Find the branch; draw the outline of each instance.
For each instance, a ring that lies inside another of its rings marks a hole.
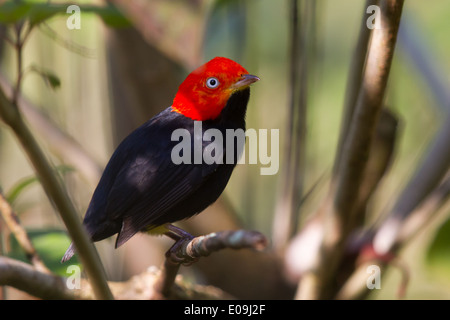
[[[208,1],[196,1],[195,3],[181,2],[182,6],[173,6],[165,1],[154,1],[136,2],[120,0],[107,0],[119,8],[133,23],[137,30],[139,30],[148,43],[155,47],[168,57],[184,66],[188,69],[192,69],[200,64],[202,36],[204,32],[203,16],[207,10],[208,6]],[[184,23],[184,28],[179,28],[172,23],[172,19],[174,15]],[[160,14],[164,12],[167,14]]]
[[[401,247],[410,240],[413,236],[417,236],[417,234],[425,229],[425,227],[431,223],[440,210],[448,201],[450,197],[450,172],[446,179],[432,192],[428,195],[425,201],[413,211],[407,217],[399,230],[398,235],[394,243],[393,247],[397,249]]]
[[[13,287],[28,293],[36,297],[44,299],[75,299],[75,291],[70,290],[66,287],[64,279],[48,273],[41,272],[29,264],[5,257],[0,257],[0,285],[5,285]]]
[[[365,170],[357,199],[355,199],[356,204],[355,209],[355,213],[356,219],[354,227],[359,227],[363,225],[364,220],[368,203],[383,177],[385,176],[391,164],[395,152],[395,148],[397,140],[397,130],[399,121],[396,115],[387,109],[382,109],[376,129],[375,136],[372,141],[369,152],[369,158]]]
[[[85,151],[81,145],[65,132],[63,131],[34,105],[20,94],[17,96],[18,108],[23,114],[24,118],[29,122],[32,128],[38,132],[44,141],[48,144],[49,148],[55,155],[74,166],[92,185],[96,185],[100,178],[102,171],[102,166],[97,162]],[[4,91],[6,96],[11,100],[13,95],[13,88],[5,78],[3,74],[0,74],[0,86]]]
[[[361,86],[370,39],[372,29],[367,28],[367,15],[363,14],[360,24],[360,29],[356,47],[350,61],[350,69],[347,81],[344,105],[343,111],[344,115],[342,121],[337,150],[336,153],[333,170],[333,177],[337,174],[343,152],[343,147],[346,140],[353,116]],[[365,9],[372,5],[378,5],[379,0],[366,0],[364,7]]]
[[[166,255],[166,259],[159,278],[156,282],[154,287],[156,297],[170,297],[172,291],[172,287],[179,269],[181,262],[186,263],[192,263],[196,261],[201,257],[209,256],[212,253],[226,248],[237,249],[249,248],[257,250],[262,250],[267,247],[268,241],[266,237],[260,233],[255,231],[238,230],[236,231],[224,231],[201,236],[182,242],[176,249],[174,255],[168,251]]]
[[[28,264],[9,258],[0,256],[0,286],[10,286],[25,292],[38,298],[43,299],[73,300],[75,299],[90,300],[95,298],[91,286],[85,279],[80,279],[79,288],[69,289],[67,285],[72,279],[61,277],[51,274],[41,272],[32,266]],[[136,299],[145,300],[155,296],[154,291],[154,284],[160,277],[160,272],[156,268],[152,267],[142,273],[134,276],[128,280],[123,282],[110,282],[108,283],[116,299],[123,300],[129,299],[136,300]],[[178,276],[172,291],[172,298],[181,299],[228,299],[232,298],[224,292],[215,287],[198,285],[189,283]]]
[[[339,287],[335,277],[338,271],[345,252],[345,246],[348,238],[357,224],[361,204],[354,200],[359,198],[360,191],[368,164],[369,155],[382,108],[396,41],[404,0],[386,0],[381,2],[381,28],[373,30],[372,38],[366,62],[366,66],[362,77],[362,81],[348,133],[345,138],[342,157],[337,156],[336,161],[340,161],[337,169],[336,182],[332,182],[331,189],[334,195],[334,205],[327,204],[325,220],[327,224],[323,243],[322,260],[315,276],[318,286],[316,293],[316,298],[332,298]]]
[[[3,91],[0,89],[0,116],[7,125],[12,129],[25,151],[36,172],[47,195],[57,208],[80,255],[81,260],[92,283],[97,297],[103,299],[110,299],[112,296],[106,282],[106,277],[99,258],[94,247],[81,224],[79,217],[65,189],[37,143],[34,137],[24,122],[18,109],[14,107],[6,97]]]
[[[306,131],[308,80],[308,72],[313,55],[308,53],[309,44],[314,37],[316,6],[315,2],[303,2],[303,8],[298,6],[299,0],[291,0],[291,11],[290,68],[289,109],[287,137],[283,172],[280,191],[276,204],[273,225],[273,245],[277,251],[284,250],[295,232],[298,224],[298,211],[303,194],[305,170]]]
[[[450,111],[446,119],[442,124],[440,130],[433,141],[420,167],[404,189],[394,206],[390,212],[387,219],[379,229],[374,239],[374,248],[381,254],[388,252],[392,247],[396,241],[404,220],[414,211],[429,194],[432,190],[436,188],[450,168],[450,152],[447,151],[450,144]]]
[[[0,214],[7,226],[9,230],[13,233],[19,244],[25,252],[27,257],[32,263],[37,270],[47,273],[50,273],[50,271],[45,265],[37,253],[29,237],[25,230],[20,223],[18,217],[0,191]]]
[[[365,170],[367,166],[370,147],[375,135],[375,131],[382,108],[397,36],[403,4],[403,0],[387,0],[382,2],[381,11],[381,29],[374,30],[362,83],[350,129],[344,145],[344,152],[339,169],[335,202],[335,207],[341,231],[347,231],[355,219],[354,215],[356,203],[353,199],[357,195],[362,184]]]
[[[399,251],[403,248],[415,237],[426,230],[441,212],[444,214],[448,212],[450,192],[450,174],[446,179],[435,189],[427,197],[422,204],[409,214],[407,218],[403,221],[398,231],[398,235],[389,252],[382,254],[379,253],[371,242],[373,235],[370,231],[365,234],[358,248],[359,254],[356,258],[355,262],[356,268],[351,276],[342,287],[340,291],[337,295],[337,299],[362,299],[371,293],[364,284],[367,277],[366,269],[368,265],[375,264],[379,266],[381,270],[385,270],[389,266],[397,267],[401,271],[403,279],[399,289],[399,297],[403,297],[405,292],[409,276],[409,272],[407,267],[397,256]]]

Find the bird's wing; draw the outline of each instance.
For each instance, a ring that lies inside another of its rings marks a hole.
[[[175,165],[171,159],[162,153],[154,154],[150,152],[143,156],[134,158],[126,163],[119,172],[108,196],[106,212],[111,219],[123,219],[122,227],[115,246],[120,246],[136,233],[149,225],[175,205],[196,191],[216,168],[217,164],[206,165],[186,164]]]

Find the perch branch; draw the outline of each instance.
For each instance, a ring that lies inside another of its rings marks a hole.
[[[180,266],[180,259],[186,263],[191,263],[202,257],[208,256],[212,253],[226,248],[237,249],[249,248],[259,250],[263,250],[268,245],[268,241],[266,237],[260,233],[255,231],[238,230],[236,231],[224,231],[201,236],[185,241],[178,247],[175,254],[176,258],[175,260],[171,254],[166,254],[166,259],[159,278],[155,283],[154,291],[157,297],[169,297],[171,293],[173,284]]]

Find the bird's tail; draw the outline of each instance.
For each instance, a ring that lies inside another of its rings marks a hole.
[[[66,251],[64,255],[61,260],[61,263],[63,263],[71,259],[72,257],[75,253],[75,248],[73,242],[72,242]]]

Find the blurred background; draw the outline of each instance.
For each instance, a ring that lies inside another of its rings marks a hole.
[[[179,85],[192,69],[213,57],[225,56],[238,62],[262,80],[253,86],[247,116],[247,128],[280,130],[280,169],[276,175],[260,175],[261,163],[238,165],[220,201],[203,213],[180,225],[195,234],[238,228],[259,230],[271,239],[274,231],[274,215],[283,185],[283,165],[289,137],[289,108],[291,89],[291,1],[251,0],[171,1],[71,1],[81,7],[81,28],[71,30],[66,26],[70,13],[55,14],[32,30],[23,49],[23,68],[37,69],[41,72],[27,72],[22,85],[23,96],[31,111],[24,112],[33,132],[62,177],[82,218],[104,166],[118,143],[137,126],[170,105]],[[445,0],[422,1],[410,0],[405,3],[399,36],[389,80],[386,103],[399,119],[395,156],[371,203],[369,221],[374,221],[394,200],[411,176],[450,107],[450,43],[448,39],[450,2]],[[304,145],[299,146],[304,160],[302,196],[299,194],[298,225],[316,211],[327,191],[338,141],[348,74],[364,10],[364,0],[318,0],[308,6],[309,18],[299,24],[309,28],[306,47],[308,51],[306,108]],[[65,227],[41,188],[23,151],[7,126],[0,122],[0,186],[4,193],[13,197],[12,206],[48,261],[64,275],[64,268],[58,261],[71,241],[62,233]],[[195,282],[216,285],[240,298],[290,298],[296,288],[283,273],[278,252],[264,255],[252,252],[232,252],[228,250],[203,259],[195,266],[180,269],[186,278]],[[450,250],[429,253],[449,212],[447,204],[446,212],[402,250],[401,257],[411,272],[406,299],[450,299]],[[113,238],[96,245],[110,280],[125,280],[153,265],[160,266],[171,243],[169,239],[138,235],[116,251]],[[14,84],[17,76],[17,52],[4,40],[0,46],[0,73],[4,84]],[[370,299],[396,299],[401,276],[397,270],[389,269],[382,277],[381,289],[371,293]],[[4,226],[0,224],[2,254],[20,258],[20,253]],[[258,280],[281,290],[263,294],[256,275],[281,273]],[[116,5],[119,10],[107,9],[99,13],[91,8]],[[1,33],[14,34],[9,26],[0,25]],[[234,265],[229,273],[217,265]],[[11,290],[5,297],[12,298],[18,293]],[[262,265],[260,258],[272,261]],[[50,1],[55,4],[67,2]]]

